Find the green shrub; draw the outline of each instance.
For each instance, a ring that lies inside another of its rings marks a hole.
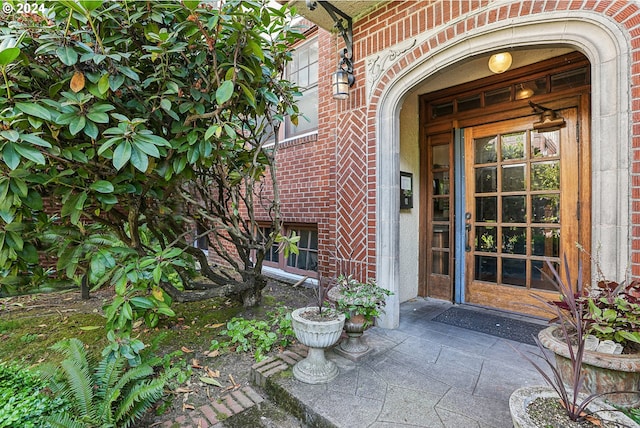
[[[46,416],[68,408],[68,403],[61,397],[53,397],[47,393],[45,381],[41,379],[37,372],[0,362],[0,427],[12,427],[37,428],[50,426],[45,420]]]
[[[232,318],[227,324],[227,328],[219,334],[229,337],[229,340],[219,341],[215,339],[211,342],[210,350],[234,350],[238,353],[245,352],[253,352],[256,361],[260,361],[266,357],[266,354],[272,350],[274,346],[280,346],[287,347],[295,336],[292,328],[290,312],[288,308],[284,307],[274,312],[268,312],[268,320],[253,320],[236,317]]]

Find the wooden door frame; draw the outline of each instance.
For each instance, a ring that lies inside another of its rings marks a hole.
[[[578,198],[580,205],[579,211],[580,219],[578,229],[580,244],[591,254],[591,160],[590,137],[590,87],[582,87],[577,90],[560,94],[547,94],[535,98],[535,102],[555,110],[574,107],[577,109],[577,130],[578,152],[579,194]],[[430,167],[428,156],[428,137],[435,134],[450,132],[457,128],[461,129],[473,126],[523,117],[531,115],[532,111],[530,106],[519,103],[509,110],[482,116],[470,116],[431,123],[424,121],[426,100],[421,100],[420,128],[420,161],[421,169],[426,172],[421,174],[419,203],[420,209],[419,231],[428,231],[429,197],[428,173],[426,169]],[[428,288],[427,253],[428,234],[421,232],[419,238],[419,282],[418,295],[427,296]],[[591,264],[587,256],[583,264],[583,276],[588,283],[591,276]],[[453,240],[450,244],[452,251],[455,247],[455,240],[459,239],[458,234],[462,231],[454,230],[453,235]],[[455,278],[452,291],[455,301],[456,282],[465,278]],[[455,228],[457,223],[454,218],[451,226]],[[462,156],[459,152],[453,156]],[[455,191],[452,183],[452,192]]]

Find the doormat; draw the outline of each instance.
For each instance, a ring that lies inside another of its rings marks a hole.
[[[466,309],[459,307],[451,307],[439,315],[432,319],[434,321],[483,333],[527,344],[535,345],[534,336],[537,337],[539,331],[547,327],[546,325],[534,323],[476,310]]]

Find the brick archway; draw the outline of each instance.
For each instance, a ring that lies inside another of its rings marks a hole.
[[[521,11],[520,6],[532,7],[536,2],[516,2],[505,6],[499,5],[480,10],[465,20],[463,26],[449,26],[422,43],[417,45],[394,63],[377,81],[368,104],[367,129],[375,137],[368,140],[368,150],[376,156],[376,176],[369,179],[376,183],[376,268],[378,281],[394,292],[394,298],[388,302],[385,317],[379,320],[380,326],[394,329],[399,323],[399,200],[399,112],[404,98],[419,82],[467,57],[519,46],[571,46],[586,55],[592,66],[592,101],[591,140],[592,162],[592,248],[601,248],[601,262],[610,276],[619,278],[632,261],[635,276],[640,275],[640,254],[632,256],[631,236],[640,236],[640,228],[632,234],[631,225],[632,202],[640,207],[640,183],[631,188],[631,147],[640,147],[640,136],[634,136],[629,124],[633,118],[640,123],[640,95],[633,98],[629,88],[631,81],[630,72],[640,73],[640,62],[632,63],[632,47],[640,48],[640,32],[636,30],[634,39],[629,30],[639,18],[637,5],[628,13],[617,13],[613,19],[597,10],[556,11],[528,10],[517,18],[512,15],[511,10]],[[640,165],[632,169],[640,172]],[[611,206],[617,208],[613,216]]]

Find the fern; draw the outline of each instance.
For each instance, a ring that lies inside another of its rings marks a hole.
[[[69,428],[110,427],[126,428],[142,417],[149,408],[162,396],[165,385],[179,372],[176,368],[167,370],[155,379],[152,365],[144,364],[134,367],[128,366],[125,358],[121,356],[115,359],[105,356],[95,367],[91,366],[82,342],[75,338],[59,342],[51,348],[67,356],[56,371],[49,370],[49,376],[52,391],[68,398],[72,405],[70,413],[54,415],[47,420],[52,426]],[[151,360],[159,362],[159,358]]]
[[[67,413],[60,413],[54,415],[47,418],[47,422],[50,424],[52,428],[86,428],[86,424],[77,420]]]
[[[163,394],[163,390],[166,383],[166,379],[159,378],[148,382],[143,382],[139,383],[127,393],[119,403],[116,413],[116,420],[119,426],[126,428],[143,415],[150,406],[161,398]]]
[[[81,415],[91,419],[95,418],[95,409],[93,405],[93,379],[88,368],[75,361],[69,359],[62,361],[61,366],[65,373],[65,377],[67,384],[67,390],[65,394],[79,409]]]

